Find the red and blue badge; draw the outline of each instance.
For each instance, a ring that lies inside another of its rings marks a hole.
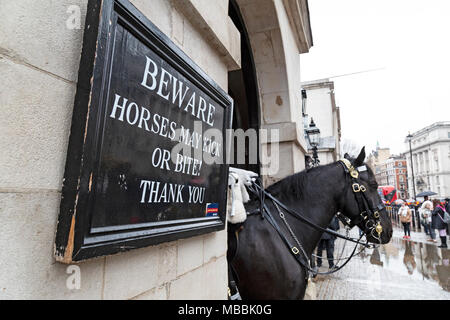
[[[218,210],[219,204],[217,203],[207,203],[206,206],[206,216],[208,217],[217,216],[218,214]]]

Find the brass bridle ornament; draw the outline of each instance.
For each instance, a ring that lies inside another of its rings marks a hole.
[[[354,167],[349,160],[344,158],[338,161],[343,165],[345,171],[351,176],[352,184],[351,186],[360,210],[360,214],[357,218],[351,219],[350,223],[350,227],[357,225],[363,221],[366,221],[365,225],[366,229],[369,229],[372,236],[380,241],[381,241],[381,233],[384,232],[379,219],[380,217],[379,209],[380,210],[384,209],[384,204],[379,204],[375,209],[371,206],[372,204],[365,194],[367,188],[363,185],[359,179],[360,171],[367,171],[366,165],[356,168]],[[369,222],[373,224],[372,226],[369,226]],[[375,232],[379,235],[377,236],[373,233]]]

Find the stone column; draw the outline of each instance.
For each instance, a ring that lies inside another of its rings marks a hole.
[[[286,176],[304,169],[304,156],[306,148],[306,143],[303,136],[303,127],[301,113],[300,86],[300,52],[296,45],[294,33],[292,29],[282,1],[278,0],[237,0],[248,31],[254,58],[259,88],[261,115],[261,121],[260,126],[262,130],[277,130],[280,137],[279,141],[272,139],[261,141],[262,157],[262,173],[266,186]],[[263,163],[272,163],[271,168],[266,167]],[[278,155],[273,153],[277,148],[279,151]],[[272,144],[279,144],[279,146],[272,148]],[[279,169],[274,171],[275,166]]]

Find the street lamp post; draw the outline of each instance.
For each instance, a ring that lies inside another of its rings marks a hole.
[[[309,169],[315,167],[319,166],[320,160],[319,162],[318,153],[318,146],[320,143],[320,131],[315,124],[313,120],[313,118],[311,118],[311,122],[306,130],[306,135],[311,146],[313,151],[313,158],[311,161],[307,161],[306,167]],[[316,266],[314,262],[315,260],[312,254],[311,254],[310,259],[312,262],[312,266],[315,270]],[[310,159],[309,155],[306,157]]]
[[[311,164],[310,165],[311,167],[315,167],[319,165],[320,161],[318,157],[318,146],[320,143],[320,131],[315,124],[312,118],[311,119],[311,124],[310,122],[309,127],[306,131],[309,142],[312,148],[313,154],[313,159]]]
[[[413,190],[414,196],[414,200],[416,200],[415,180],[414,174],[413,161],[412,154],[411,141],[413,136],[409,133],[407,136],[407,139],[409,143],[410,156],[411,168],[412,174]]]
[[[301,90],[302,102],[302,116],[305,117],[307,116],[306,111],[307,94],[305,89],[303,89]]]

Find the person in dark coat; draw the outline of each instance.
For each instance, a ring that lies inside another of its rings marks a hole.
[[[321,267],[322,263],[322,250],[326,249],[329,266],[330,269],[334,268],[334,243],[337,237],[328,233],[324,232],[319,242],[317,249],[317,267]],[[338,217],[334,216],[329,226],[329,228],[336,231],[340,229]]]
[[[444,218],[444,210],[440,203],[439,199],[435,199],[434,201],[433,199],[433,208],[432,217],[431,228],[440,230],[439,231],[439,235],[441,240],[441,245],[438,247],[443,248],[447,248],[446,238],[447,236],[446,230],[448,226],[447,225],[443,220]]]
[[[450,198],[445,198],[445,204],[444,209],[445,207],[446,212],[450,213]]]

